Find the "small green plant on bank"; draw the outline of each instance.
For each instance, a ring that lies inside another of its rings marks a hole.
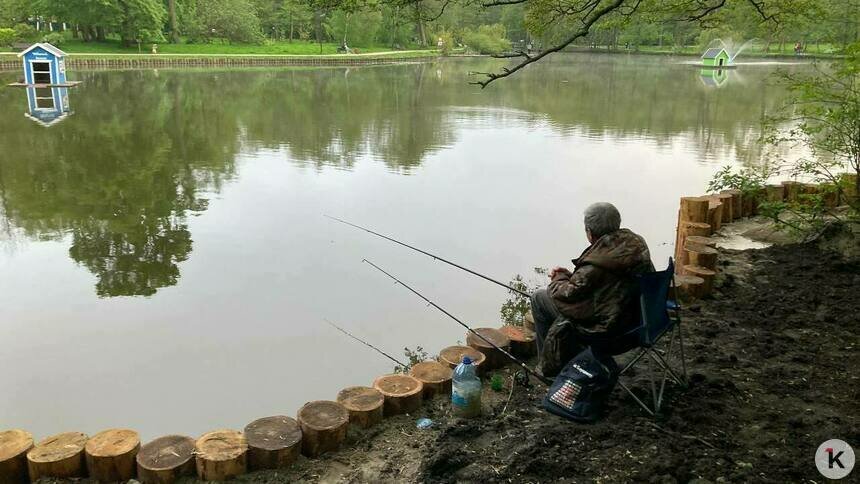
[[[709,183],[708,188],[709,192],[718,192],[723,190],[732,189],[741,190],[744,196],[759,193],[765,186],[769,178],[776,174],[777,170],[768,165],[759,168],[744,168],[737,172],[730,166],[725,166],[717,172]]]
[[[8,28],[0,28],[0,46],[9,46],[15,41],[16,37],[15,30]]]
[[[411,368],[418,363],[429,360],[434,359],[421,346],[417,346],[414,350],[407,347],[404,348],[404,356],[407,358],[406,365],[399,365],[395,366],[394,371],[396,373],[408,373]]]
[[[500,310],[501,314],[502,323],[508,325],[523,326],[526,314],[530,309],[530,300],[515,292],[509,291],[510,296],[502,305]],[[516,274],[508,285],[514,288],[528,293],[532,293],[545,285],[545,281],[543,277],[538,277],[527,281],[522,275]],[[537,276],[545,276],[548,272],[547,268],[535,267],[533,272]]]

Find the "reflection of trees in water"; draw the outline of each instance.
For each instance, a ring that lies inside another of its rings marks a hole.
[[[371,155],[393,171],[408,174],[434,151],[454,143],[460,126],[518,127],[547,124],[554,130],[601,138],[641,138],[667,148],[680,139],[715,159],[730,155],[751,164],[761,156],[757,142],[759,119],[784,98],[784,92],[765,84],[767,71],[751,69],[742,77],[730,78],[718,91],[701,85],[696,67],[669,64],[660,58],[608,56],[560,56],[483,91],[468,84],[468,71],[492,71],[497,60],[455,61],[347,69],[302,69],[83,73],[84,85],[70,94],[75,117],[46,131],[13,112],[0,115],[0,190],[5,218],[30,237],[57,238],[72,234],[71,257],[98,276],[97,291],[101,296],[147,294],[178,282],[178,263],[189,257],[193,242],[186,223],[187,214],[206,210],[206,191],[215,190],[234,173],[234,159],[240,150],[254,152],[264,149],[285,150],[291,162],[316,167],[333,166],[350,169],[360,157]],[[0,90],[0,105],[25,107],[21,91]]]
[[[59,238],[71,234],[70,256],[98,276],[96,289],[99,296],[152,295],[159,288],[175,284],[179,277],[178,263],[186,259],[191,251],[191,237],[186,225],[186,214],[207,208],[203,191],[217,188],[222,180],[233,172],[233,160],[238,147],[236,119],[217,115],[218,91],[200,88],[199,81],[139,72],[86,75],[84,87],[70,95],[76,117],[47,131],[17,116],[0,116],[0,152],[6,154],[0,162],[5,216],[28,237]],[[0,104],[13,105],[13,92],[1,93]]]

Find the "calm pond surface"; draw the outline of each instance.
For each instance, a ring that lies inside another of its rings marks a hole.
[[[84,84],[68,92],[72,115],[47,129],[24,115],[28,110],[25,90],[0,87],[0,379],[0,428],[23,427],[39,437],[69,429],[93,433],[113,425],[138,429],[146,440],[169,432],[196,435],[217,428],[239,428],[261,415],[293,414],[307,400],[332,399],[341,387],[364,384],[391,370],[390,362],[324,324],[325,317],[394,354],[418,344],[431,353],[465,339],[463,329],[361,261],[365,257],[396,274],[453,313],[478,326],[499,324],[499,306],[508,295],[496,286],[321,216],[329,214],[364,224],[504,280],[538,266],[562,265],[586,247],[580,213],[592,201],[611,201],[620,208],[624,224],[647,238],[657,267],[664,266],[671,251],[679,195],[702,193],[712,173],[722,164],[753,163],[761,156],[756,143],[760,117],[785,101],[785,92],[767,82],[776,65],[744,65],[715,79],[676,58],[585,55],[561,55],[484,90],[468,85],[470,72],[499,68],[498,60],[474,59],[364,68],[90,72],[70,73]],[[4,86],[19,74],[0,73]]]

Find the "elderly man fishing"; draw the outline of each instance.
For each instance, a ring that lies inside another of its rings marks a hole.
[[[558,266],[549,273],[551,281],[547,288],[536,291],[530,299],[535,326],[540,359],[538,368],[546,376],[554,376],[571,359],[588,346],[599,344],[609,349],[628,348],[631,343],[618,338],[639,323],[636,275],[654,270],[647,245],[642,237],[627,229],[620,228],[621,216],[616,207],[608,203],[594,203],[585,210],[585,232],[590,245],[577,259],[573,260],[574,271]]]

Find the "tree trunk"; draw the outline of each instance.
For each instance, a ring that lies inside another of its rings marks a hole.
[[[27,452],[33,448],[33,439],[31,433],[21,430],[9,430],[0,432],[0,482],[12,484],[23,483],[29,483],[27,467]]]
[[[294,14],[292,10],[291,9],[289,16],[289,42],[292,43],[294,39]]]
[[[196,442],[195,446],[197,475],[200,479],[206,481],[223,481],[245,473],[247,469],[247,454],[248,448],[247,441],[241,432],[230,430],[221,430],[207,433],[200,437]]]
[[[43,477],[50,477],[64,479],[86,477],[86,466],[84,454],[84,449],[87,439],[87,435],[79,432],[67,432],[49,437],[39,442],[27,455],[30,480],[34,482]]]
[[[154,440],[141,447],[136,459],[137,460],[138,480],[144,484],[170,484],[183,477],[193,475],[195,469],[194,454],[195,441],[190,437],[175,435],[168,435]]]
[[[136,456],[140,447],[140,440],[137,432],[126,429],[110,429],[99,433],[89,439],[85,447],[87,466],[90,477],[100,482],[111,482],[126,481],[135,477],[136,465]]]
[[[96,27],[96,38],[99,42],[103,42],[106,40],[106,36],[104,27]]]
[[[298,412],[297,419],[302,431],[302,454],[308,457],[314,458],[326,452],[338,450],[346,437],[349,424],[349,413],[341,404],[331,401],[315,401],[305,404]]]
[[[415,3],[416,25],[417,30],[419,38],[419,46],[423,47],[426,46],[426,34],[424,25],[423,20],[421,14],[421,2],[419,1]]]
[[[466,344],[471,347],[476,349],[485,355],[484,370],[490,370],[502,367],[507,363],[508,359],[505,355],[488,343],[485,339],[492,343],[497,347],[509,352],[510,346],[510,339],[500,331],[494,328],[478,328],[473,330],[484,338],[479,337],[469,331],[466,336]]]
[[[248,454],[248,467],[250,471],[265,469],[272,469],[285,468],[297,460],[301,449],[302,433],[298,423],[295,419],[285,416],[274,416],[259,419],[247,425],[244,430],[244,434],[247,439],[249,449]]]
[[[359,386],[355,387],[349,387],[340,391],[337,396],[337,402],[344,406],[348,411],[350,424],[363,428],[369,428],[381,422],[383,418],[383,413],[384,397],[378,390],[368,387]]]
[[[378,377],[374,382],[372,386],[383,394],[384,398],[384,404],[383,411],[385,417],[390,416],[413,412],[419,409],[423,398],[423,384],[417,379],[409,375],[399,374],[391,374]]]
[[[179,42],[179,35],[177,23],[176,8],[176,0],[168,0],[168,10],[170,30],[170,42],[175,44]]]
[[[315,34],[316,40],[319,45],[320,53],[321,55],[323,51],[322,48],[322,14],[320,10],[315,10],[314,12]]]
[[[415,364],[410,370],[409,374],[421,382],[423,386],[423,394],[424,398],[431,398],[437,395],[450,395],[452,382],[452,374],[453,372],[451,368],[437,361],[426,361]]]

